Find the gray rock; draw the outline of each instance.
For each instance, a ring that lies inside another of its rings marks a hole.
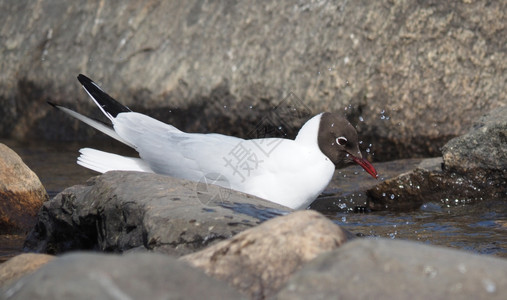
[[[307,264],[290,278],[288,282],[275,298],[280,299],[505,299],[507,295],[507,260],[472,254],[465,252],[411,242],[382,239],[356,239],[329,253],[325,253]]]
[[[209,275],[226,281],[248,295],[253,299],[264,299],[275,294],[286,281],[292,273],[299,269],[303,264],[313,259],[320,254],[334,249],[340,246],[348,240],[348,233],[319,213],[311,210],[293,212],[286,216],[278,217],[268,221],[256,227],[243,231],[230,239],[216,244],[198,252],[187,255],[180,258],[194,266],[201,268]]]
[[[215,242],[229,238],[239,232],[256,225],[274,216],[287,213],[290,209],[241,193],[224,189],[219,190],[222,194],[213,198],[198,188],[197,183],[155,174],[130,172],[110,172],[91,179],[86,186],[75,186],[65,190],[43,205],[38,215],[38,222],[25,240],[25,250],[55,254],[73,250],[93,249],[118,252],[134,249],[137,251],[150,250],[178,255],[186,254],[203,248]]]
[[[473,126],[469,132],[448,142],[443,149],[443,158],[425,159],[413,170],[382,182],[367,191],[369,202],[368,207],[375,210],[394,209],[414,209],[426,202],[440,202],[445,204],[458,203],[465,203],[495,199],[507,199],[507,106],[493,111],[483,117]]]
[[[11,233],[22,233],[24,234],[32,228],[35,223],[37,213],[44,201],[48,200],[48,196],[44,187],[37,176],[23,161],[15,152],[5,145],[0,142],[0,234]]]
[[[504,196],[507,196],[507,109],[507,105],[490,112],[476,121],[468,133],[451,140],[442,148],[445,172],[452,172],[478,182],[482,182],[484,186],[491,185],[495,185],[499,186],[503,184],[504,192]]]
[[[135,110],[147,112],[186,131],[215,132],[246,136],[274,106],[288,98],[301,111],[338,111],[350,106],[346,112],[358,128],[366,145],[375,141],[371,148],[377,159],[440,155],[440,147],[451,138],[464,133],[474,118],[502,105],[507,73],[506,39],[505,28],[507,10],[503,1],[362,1],[296,3],[287,0],[260,5],[253,1],[227,2],[186,1],[182,3],[167,1],[138,2],[132,0],[112,3],[69,3],[63,0],[15,1],[0,2],[2,74],[0,83],[0,135],[20,138],[81,139],[94,135],[95,131],[66,118],[46,105],[46,100],[64,104],[87,114],[93,106],[74,78],[80,71],[93,78],[115,97]],[[285,122],[288,129],[297,128],[303,120],[292,116]]]
[[[42,267],[34,273],[21,278],[10,285],[0,289],[0,299],[7,299],[168,299],[238,299],[245,298],[225,284],[207,276],[203,273],[171,257],[155,253],[129,254],[123,256],[102,254],[76,253],[56,258]]]

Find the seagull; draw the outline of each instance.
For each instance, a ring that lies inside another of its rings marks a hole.
[[[116,170],[148,172],[167,175],[197,182],[211,182],[216,185],[256,196],[293,209],[305,209],[322,193],[332,179],[335,169],[353,162],[358,164],[373,177],[377,179],[377,172],[370,162],[363,158],[359,149],[358,136],[354,127],[343,117],[336,113],[325,112],[314,116],[305,123],[299,131],[295,139],[275,138],[247,139],[213,133],[186,133],[172,126],[140,113],[134,112],[111,97],[89,78],[81,74],[77,78],[87,93],[105,116],[109,119],[111,125],[90,118],[62,106],[49,102],[54,107],[134,149],[139,153],[139,157],[128,157],[89,148],[80,149],[77,164],[100,173]]]

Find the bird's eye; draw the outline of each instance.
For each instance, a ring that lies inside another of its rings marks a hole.
[[[337,137],[336,140],[337,144],[342,145],[340,146],[344,146],[347,142],[347,139],[344,137]]]

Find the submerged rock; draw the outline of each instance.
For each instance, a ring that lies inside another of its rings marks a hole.
[[[117,255],[75,253],[58,257],[42,267],[33,274],[23,277],[10,285],[0,289],[0,298],[5,299],[111,299],[245,299],[239,293],[222,282],[207,276],[199,270],[192,268],[186,264],[168,256],[154,253],[132,253],[121,256]]]
[[[256,225],[274,216],[288,213],[290,209],[255,197],[230,190],[219,188],[216,195],[207,194],[197,183],[156,174],[132,172],[110,172],[93,178],[85,185],[68,188],[43,205],[38,215],[37,223],[25,241],[25,250],[56,254],[72,250],[94,249],[104,251],[120,252],[135,248],[139,250],[150,250],[178,255],[186,254],[203,248],[215,242],[229,238],[239,232]]]
[[[369,208],[376,210],[391,209],[414,209],[426,202],[441,202],[445,204],[460,204],[491,199],[507,199],[507,106],[496,110],[481,118],[471,129],[467,134],[453,139],[446,144],[443,149],[443,158],[436,158],[424,160],[413,170],[387,180],[368,190]]]
[[[180,259],[204,270],[207,274],[220,279],[225,280],[254,299],[263,299],[273,295],[288,278],[294,272],[307,262],[324,252],[332,250],[346,242],[350,235],[318,212],[307,210],[292,213],[286,216],[278,217],[268,221],[256,227],[243,231],[230,239],[216,244],[198,252],[184,256]]]
[[[382,239],[356,239],[331,252],[323,254],[307,264],[291,277],[275,299],[505,299],[507,295],[507,260],[422,244],[413,242]]]
[[[48,198],[46,191],[36,174],[26,166],[20,157],[13,151],[5,145],[0,143],[0,233],[26,232],[32,228],[36,220],[36,215],[42,205]]]

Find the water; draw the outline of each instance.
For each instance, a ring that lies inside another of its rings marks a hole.
[[[354,208],[364,202],[366,196],[358,191],[378,182],[356,165],[336,172],[335,179],[330,185],[326,196],[322,198],[333,205],[323,204],[312,205],[313,208],[323,213],[335,222],[354,233],[366,236],[371,236],[419,241],[424,243],[449,247],[507,258],[507,209],[504,201],[500,200],[485,201],[474,204],[459,204],[449,207],[443,203],[427,203],[417,210],[406,212],[389,212],[354,213]],[[87,179],[98,174],[75,164],[79,149],[85,146],[91,146],[102,150],[115,152],[127,155],[135,155],[132,150],[112,142],[90,143],[36,142],[29,144],[23,144],[8,140],[0,140],[20,155],[28,166],[37,174],[51,196],[70,186],[85,183]],[[411,159],[382,163],[374,163],[382,178],[388,178],[413,168],[421,160],[417,159]],[[24,236],[10,235],[0,235],[0,263],[21,251]]]

